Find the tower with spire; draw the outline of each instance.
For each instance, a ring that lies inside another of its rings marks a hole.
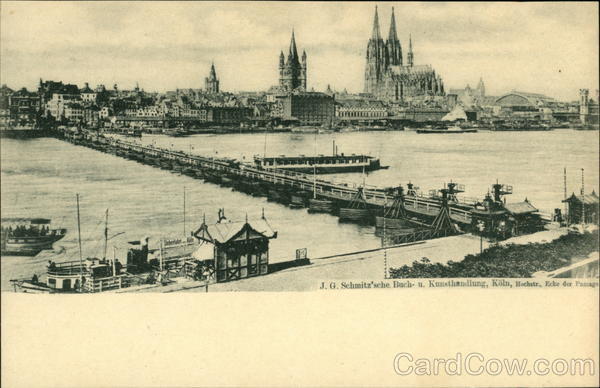
[[[383,74],[388,64],[388,55],[386,45],[381,37],[379,23],[377,6],[376,5],[371,37],[368,41],[366,58],[367,62],[365,74],[365,93],[374,93],[377,87],[377,84],[381,82],[383,78]]]
[[[388,52],[389,58],[389,64],[393,66],[402,66],[403,63],[402,50],[400,42],[397,36],[395,17],[394,13],[394,9],[392,6],[392,13],[389,32],[388,39],[386,43],[386,47]]]
[[[412,35],[409,35],[409,50],[407,56],[407,58],[408,66],[413,67],[414,65],[414,57],[412,43]]]
[[[303,51],[302,57],[299,56],[295,40],[295,33],[293,29],[288,54],[287,60],[286,60],[282,50],[280,53],[279,60],[279,85],[281,89],[289,91],[298,90],[306,91],[307,81],[307,56],[305,51]]]
[[[485,97],[485,86],[481,76],[478,84],[477,87],[478,98],[479,97]]]
[[[205,91],[208,93],[214,94],[219,93],[220,89],[219,88],[219,81],[216,75],[215,67],[214,66],[214,61],[211,65],[211,67],[209,77],[205,77]]]
[[[440,76],[436,74],[432,67],[428,65],[415,66],[411,35],[409,39],[409,49],[404,64],[402,48],[398,35],[394,7],[392,10],[388,37],[385,42],[381,37],[377,5],[374,14],[372,33],[367,45],[364,92],[384,100],[402,100],[406,98],[425,96],[444,96],[444,89],[443,82]]]

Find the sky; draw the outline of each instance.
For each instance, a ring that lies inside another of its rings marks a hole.
[[[366,47],[372,28],[374,9],[378,5],[382,37],[387,38],[392,7],[395,11],[398,34],[405,54],[408,50],[408,36],[412,34],[415,64],[430,64],[444,80],[446,89],[476,85],[482,76],[488,95],[501,95],[511,90],[540,93],[563,100],[576,100],[580,88],[598,89],[598,26],[598,4],[594,2],[510,3],[290,2],[17,2],[1,1],[0,6],[0,82],[14,89],[22,87],[36,88],[40,78],[94,86],[101,83],[109,87],[116,83],[123,89],[133,88],[137,81],[146,91],[164,91],[179,88],[202,88],[213,60],[223,91],[244,91],[265,90],[278,83],[278,57],[281,50],[287,55],[292,27],[295,31],[298,48],[308,53],[308,87],[322,92],[329,85],[339,91],[359,92],[363,91]]]

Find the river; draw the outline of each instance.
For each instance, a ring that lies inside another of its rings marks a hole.
[[[199,226],[204,214],[208,222],[216,220],[218,208],[225,208],[226,217],[233,220],[260,218],[263,207],[267,219],[279,235],[271,243],[271,262],[294,258],[297,248],[308,248],[309,258],[376,247],[381,244],[372,227],[338,223],[337,217],[324,214],[308,214],[306,209],[294,209],[194,179],[51,138],[24,140],[2,139],[0,143],[1,159],[1,217],[46,217],[69,229],[67,236],[55,244],[53,251],[43,251],[35,257],[1,257],[1,290],[11,289],[9,280],[43,273],[48,259],[59,262],[79,259],[75,194],[80,194],[83,253],[86,258],[103,254],[104,212],[109,208],[109,236],[120,234],[109,241],[109,258],[114,250],[123,262],[128,242],[148,235],[152,246],[161,237],[179,237]],[[581,168],[585,169],[585,192],[598,191],[599,135],[598,131],[582,131],[560,129],[548,132],[499,132],[481,131],[477,133],[442,135],[422,135],[415,132],[355,132],[312,135],[283,133],[261,134],[198,135],[176,138],[159,135],[144,135],[141,142],[203,155],[225,156],[251,161],[254,155],[293,155],[332,154],[334,140],[339,153],[369,153],[391,168],[366,174],[333,174],[329,178],[379,186],[389,186],[413,182],[425,192],[440,188],[450,180],[466,185],[465,196],[481,198],[496,181],[512,185],[514,192],[506,201],[515,202],[527,199],[545,214],[563,206],[563,167],[567,168],[567,193],[579,192],[581,185]],[[186,222],[184,227],[183,196],[186,191]]]

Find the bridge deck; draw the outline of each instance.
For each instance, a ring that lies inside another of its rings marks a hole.
[[[237,162],[231,159],[206,157],[198,155],[187,154],[181,151],[175,151],[99,135],[95,135],[91,140],[114,148],[131,152],[136,155],[167,160],[193,168],[208,170],[224,175],[234,176],[273,185],[280,185],[309,192],[316,192],[317,197],[337,201],[351,201],[356,194],[359,186],[353,183],[330,181],[319,179],[312,175],[279,169],[261,170],[250,164]],[[417,195],[406,195],[405,200],[405,206],[408,211],[429,217],[434,217],[438,214],[441,204],[440,198]],[[392,205],[394,198],[386,193],[386,190],[378,188],[374,186],[366,185],[363,190],[367,204],[375,208]],[[450,216],[454,221],[465,224],[471,224],[470,208],[474,204],[470,202],[450,202]]]

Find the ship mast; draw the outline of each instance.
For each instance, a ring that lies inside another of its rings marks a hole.
[[[79,196],[79,194],[76,194],[77,210],[77,215],[78,237],[79,250],[80,266],[80,283],[79,281],[80,292],[83,288],[83,260],[82,249],[81,236],[80,217]]]
[[[582,211],[582,225],[585,225],[585,201],[584,194],[585,196],[584,183],[584,170],[582,167],[581,172],[581,191]]]
[[[386,211],[387,197],[384,193],[383,215],[383,226],[382,243],[382,247],[384,251],[384,279],[388,278],[387,258],[386,237]]]
[[[316,170],[317,150],[317,133],[315,133],[315,139],[314,137],[315,143],[315,157],[313,163],[313,199],[316,199]]]
[[[316,166],[317,165],[313,164],[313,199],[316,199]]]
[[[103,258],[106,259],[107,257],[107,251],[108,231],[108,220],[109,210],[107,207],[106,211],[105,220],[104,239],[104,251]]]
[[[568,225],[569,223],[568,217],[567,196],[567,174],[566,167],[564,167],[563,175],[564,195],[564,214],[563,219],[565,224]]]
[[[366,181],[365,172],[365,167],[363,163],[362,170],[362,187],[365,188]]]
[[[267,148],[267,128],[265,125],[265,133],[264,144],[263,161],[263,165],[264,163],[264,159],[266,158]]]

